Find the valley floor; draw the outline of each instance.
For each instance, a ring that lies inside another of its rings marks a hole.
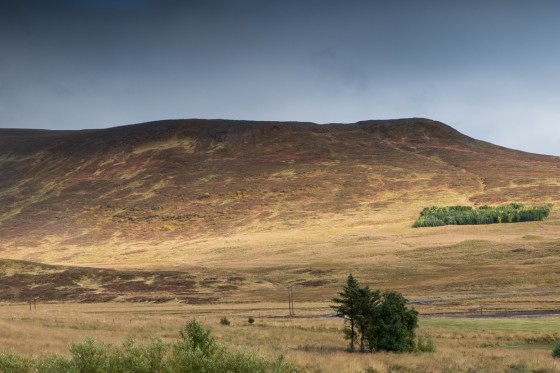
[[[211,328],[218,340],[232,349],[255,351],[259,354],[272,357],[282,354],[304,372],[543,372],[560,372],[560,362],[551,357],[552,346],[560,336],[560,317],[489,319],[431,317],[421,316],[418,335],[432,338],[437,352],[403,354],[383,353],[367,354],[349,353],[345,351],[346,343],[342,337],[343,320],[327,316],[328,303],[296,303],[296,317],[288,317],[286,304],[280,303],[189,305],[175,303],[155,304],[108,303],[102,304],[39,303],[31,306],[27,303],[0,305],[0,345],[3,352],[12,351],[27,355],[40,355],[52,352],[68,354],[68,344],[90,336],[107,343],[117,343],[130,336],[138,342],[159,338],[169,342],[176,339],[180,328],[190,319],[195,318]],[[227,317],[232,323],[228,326],[219,324],[222,317]],[[248,317],[254,317],[254,325],[249,325]]]

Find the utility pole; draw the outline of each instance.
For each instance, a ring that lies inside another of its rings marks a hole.
[[[293,285],[288,285],[287,290],[288,288],[288,293],[289,311],[289,316],[293,316],[295,315],[294,310],[293,293],[292,289]]]
[[[292,296],[291,290],[291,286],[289,285],[287,286],[288,294],[288,300],[289,312],[288,316],[290,316],[292,315],[292,311],[291,294]]]
[[[290,288],[291,296],[291,302],[292,302],[291,304],[292,316],[295,316],[294,305],[294,301],[292,289],[293,287],[291,284]]]

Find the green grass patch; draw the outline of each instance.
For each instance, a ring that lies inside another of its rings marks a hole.
[[[554,344],[538,344],[518,343],[509,343],[504,346],[505,348],[517,350],[543,350],[547,351],[552,349],[553,345]]]
[[[487,319],[455,318],[420,318],[420,324],[423,327],[450,328],[468,330],[503,331],[549,332],[560,331],[560,318],[554,317],[545,317],[541,318],[517,318],[499,319],[491,318]]]

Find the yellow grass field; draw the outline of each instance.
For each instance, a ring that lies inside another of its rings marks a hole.
[[[29,304],[4,304],[0,306],[0,344],[4,351],[12,351],[27,355],[40,355],[49,352],[68,354],[68,344],[90,335],[103,342],[118,343],[125,337],[132,337],[138,342],[158,338],[170,342],[177,338],[179,329],[190,319],[195,318],[212,329],[213,335],[229,348],[254,351],[261,355],[275,357],[282,353],[303,372],[541,372],[560,372],[560,363],[551,357],[552,346],[560,336],[560,317],[501,319],[421,318],[418,335],[431,337],[436,347],[436,353],[398,353],[352,354],[345,352],[346,343],[342,337],[342,319],[323,317],[328,310],[325,303],[296,304],[296,317],[288,317],[284,304],[265,303],[254,307],[247,305],[200,305],[166,304],[162,305],[110,303],[106,304],[38,304],[36,309],[29,310]],[[231,326],[220,325],[219,319],[224,316],[231,320]],[[249,315],[256,319],[253,325],[247,323]]]

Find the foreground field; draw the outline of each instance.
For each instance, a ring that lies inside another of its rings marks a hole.
[[[326,317],[327,304],[317,303],[300,304],[295,317],[288,317],[284,305],[275,303],[235,305],[228,304],[199,306],[179,304],[162,305],[109,303],[105,304],[67,304],[40,304],[30,310],[28,304],[5,304],[0,307],[0,343],[3,351],[13,351],[27,355],[39,355],[51,352],[67,354],[68,343],[90,336],[106,342],[117,343],[129,335],[139,342],[157,338],[170,342],[176,339],[178,331],[188,320],[195,318],[212,329],[215,336],[230,348],[254,351],[263,356],[275,357],[282,353],[304,372],[560,372],[560,364],[551,357],[552,346],[560,336],[560,317],[507,319],[421,318],[419,335],[431,337],[437,347],[435,353],[407,354],[379,353],[362,355],[345,353],[345,341],[341,338],[342,319]],[[220,318],[225,316],[231,320],[231,326],[220,325]],[[257,319],[252,326],[247,323],[249,315]]]

